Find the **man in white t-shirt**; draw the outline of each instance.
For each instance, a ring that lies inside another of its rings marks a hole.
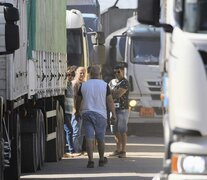
[[[99,166],[104,166],[105,163],[107,163],[107,159],[104,155],[104,137],[107,125],[107,107],[112,114],[112,118],[116,119],[116,115],[112,96],[108,84],[101,79],[101,71],[100,66],[96,65],[90,67],[89,72],[89,80],[81,84],[77,95],[76,106],[76,116],[82,116],[83,122],[83,127],[85,128],[86,146],[88,157],[88,161],[87,168],[94,168],[93,153],[93,143],[95,137],[98,144],[98,150],[100,159],[99,160]],[[81,113],[80,110],[80,105],[81,107]]]

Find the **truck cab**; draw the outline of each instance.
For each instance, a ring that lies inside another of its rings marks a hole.
[[[124,59],[127,65],[126,74],[128,80],[130,85],[129,94],[129,98],[130,114],[129,118],[130,122],[146,121],[154,118],[162,116],[162,104],[160,99],[161,85],[161,75],[159,67],[160,40],[160,28],[151,27],[146,25],[139,24],[129,28],[126,33],[126,40],[125,57]]]
[[[157,179],[180,180],[194,180],[207,179],[207,169],[206,165],[207,161],[207,113],[206,109],[207,103],[207,80],[206,75],[207,53],[207,11],[206,13],[207,4],[207,0],[174,0],[170,1],[164,0],[139,0],[138,11],[139,14],[138,19],[139,22],[156,26],[162,28],[161,41],[161,46],[160,67],[163,79],[163,88],[165,114],[163,118],[164,137],[165,147],[165,157],[163,163],[163,170]]]
[[[104,80],[108,82],[114,78],[113,67],[118,63],[122,62],[126,65],[125,72],[125,76],[129,81],[130,88],[129,89],[129,107],[130,105],[129,123],[149,123],[160,122],[162,115],[162,103],[160,99],[161,87],[161,76],[159,64],[160,46],[160,28],[156,28],[151,26],[141,24],[134,20],[138,16],[133,16],[129,18],[125,27],[114,32],[109,35],[106,39],[106,63],[104,71]]]
[[[68,61],[67,59],[68,65],[84,66],[86,69],[89,65],[89,51],[87,34],[85,25],[84,20],[82,14],[79,10],[73,9],[69,10],[66,10],[66,21],[67,41],[67,55]]]

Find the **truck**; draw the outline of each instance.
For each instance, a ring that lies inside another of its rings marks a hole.
[[[162,92],[164,113],[163,120],[165,151],[163,163],[163,169],[155,179],[182,180],[196,180],[207,179],[207,131],[207,113],[206,109],[207,101],[207,83],[206,74],[207,52],[207,11],[206,13],[207,4],[207,0],[174,0],[170,1],[164,0],[139,0],[138,9],[138,20],[140,23],[147,24],[162,28],[161,39],[161,45],[160,68],[162,75]]]
[[[67,62],[68,66],[73,66],[71,65],[80,66],[84,66],[86,69],[89,65],[89,54],[88,39],[85,25],[84,20],[82,14],[79,10],[75,9],[70,9],[72,10],[66,10],[66,21],[67,41]]]
[[[115,67],[117,63],[122,62],[124,62],[125,57],[126,43],[126,33],[129,28],[138,24],[137,17],[138,16],[134,15],[127,19],[125,26],[117,30],[116,30],[107,36],[105,42],[105,50],[106,48],[105,55],[106,61],[104,67],[104,77],[103,77],[106,82],[108,82],[112,79],[114,78],[113,68]]]
[[[66,19],[67,41],[67,62],[68,66],[73,66],[71,65],[79,66],[83,66],[86,68],[91,65],[96,64],[100,64],[100,65],[104,62],[105,58],[105,48],[104,44],[105,42],[105,38],[103,32],[99,31],[87,32],[86,27],[87,29],[86,23],[88,18],[84,19],[83,14],[79,10],[75,9],[70,9],[72,10],[66,10]],[[90,14],[86,14],[88,15],[84,17],[89,17],[90,20]],[[89,27],[90,23],[88,23]]]
[[[137,22],[137,16],[132,16],[128,21],[126,27],[118,30],[108,36],[106,40],[106,50],[107,64],[105,69],[109,72],[105,74],[105,80],[108,81],[113,78],[113,67],[118,63],[124,63],[126,67],[125,75],[129,82],[129,107],[130,105],[129,123],[156,123],[161,122],[162,112],[162,103],[160,98],[161,88],[161,75],[159,67],[160,40],[160,29],[158,28],[148,26]]]
[[[89,63],[90,65],[95,64],[102,64],[104,61],[104,50],[105,52],[104,45],[105,39],[104,35],[102,31],[102,26],[100,20],[100,6],[98,0],[83,0],[85,1],[79,0],[71,0],[67,1],[67,10],[73,11],[71,10],[75,9],[78,10],[82,16],[82,22],[84,25],[86,33],[88,43]]]
[[[127,65],[126,72],[126,76],[129,81],[130,88],[129,89],[129,108],[130,106],[129,122],[151,123],[158,122],[162,115],[162,103],[160,98],[161,86],[161,74],[159,70],[159,64],[160,42],[160,29],[152,27],[145,25],[139,24],[129,28],[126,33],[126,39],[125,56],[124,60]]]
[[[64,96],[66,85],[67,53],[66,38],[66,0],[59,1],[53,0],[48,1],[36,0],[32,1],[26,0],[7,0],[0,3],[0,70],[0,164],[0,180],[19,180],[22,172],[34,172],[42,168],[45,161],[50,162],[55,162],[60,160],[64,152],[64,132],[63,128],[64,118]]]

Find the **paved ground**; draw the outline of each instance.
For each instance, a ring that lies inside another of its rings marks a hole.
[[[108,164],[103,167],[98,167],[98,153],[96,152],[94,153],[95,161],[95,168],[90,169],[86,168],[87,160],[87,156],[81,156],[73,158],[64,158],[60,161],[56,163],[46,163],[43,170],[39,171],[34,174],[22,174],[21,179],[27,180],[31,179],[36,180],[44,179],[57,180],[78,179],[89,180],[93,179],[104,180],[150,180],[161,170],[162,166],[163,150],[164,150],[162,137],[140,137],[132,135],[128,137],[127,150],[127,158],[122,159],[115,157],[108,157]],[[115,150],[115,145],[113,136],[107,134],[106,139],[106,157]]]

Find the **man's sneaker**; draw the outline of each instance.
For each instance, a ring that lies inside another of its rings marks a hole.
[[[71,153],[66,153],[62,156],[65,158],[67,158],[71,157]]]
[[[120,158],[126,158],[126,152],[125,151],[121,151],[119,155],[117,156]]]
[[[105,156],[103,160],[99,160],[99,167],[103,167],[106,163],[107,165],[108,160]]]
[[[66,153],[62,156],[65,158],[69,158],[76,157],[81,155],[81,153]]]
[[[94,168],[94,161],[88,161],[87,168]]]
[[[71,157],[74,157],[81,156],[81,153],[71,153]]]
[[[117,150],[116,150],[109,155],[110,156],[117,156],[121,153]]]

